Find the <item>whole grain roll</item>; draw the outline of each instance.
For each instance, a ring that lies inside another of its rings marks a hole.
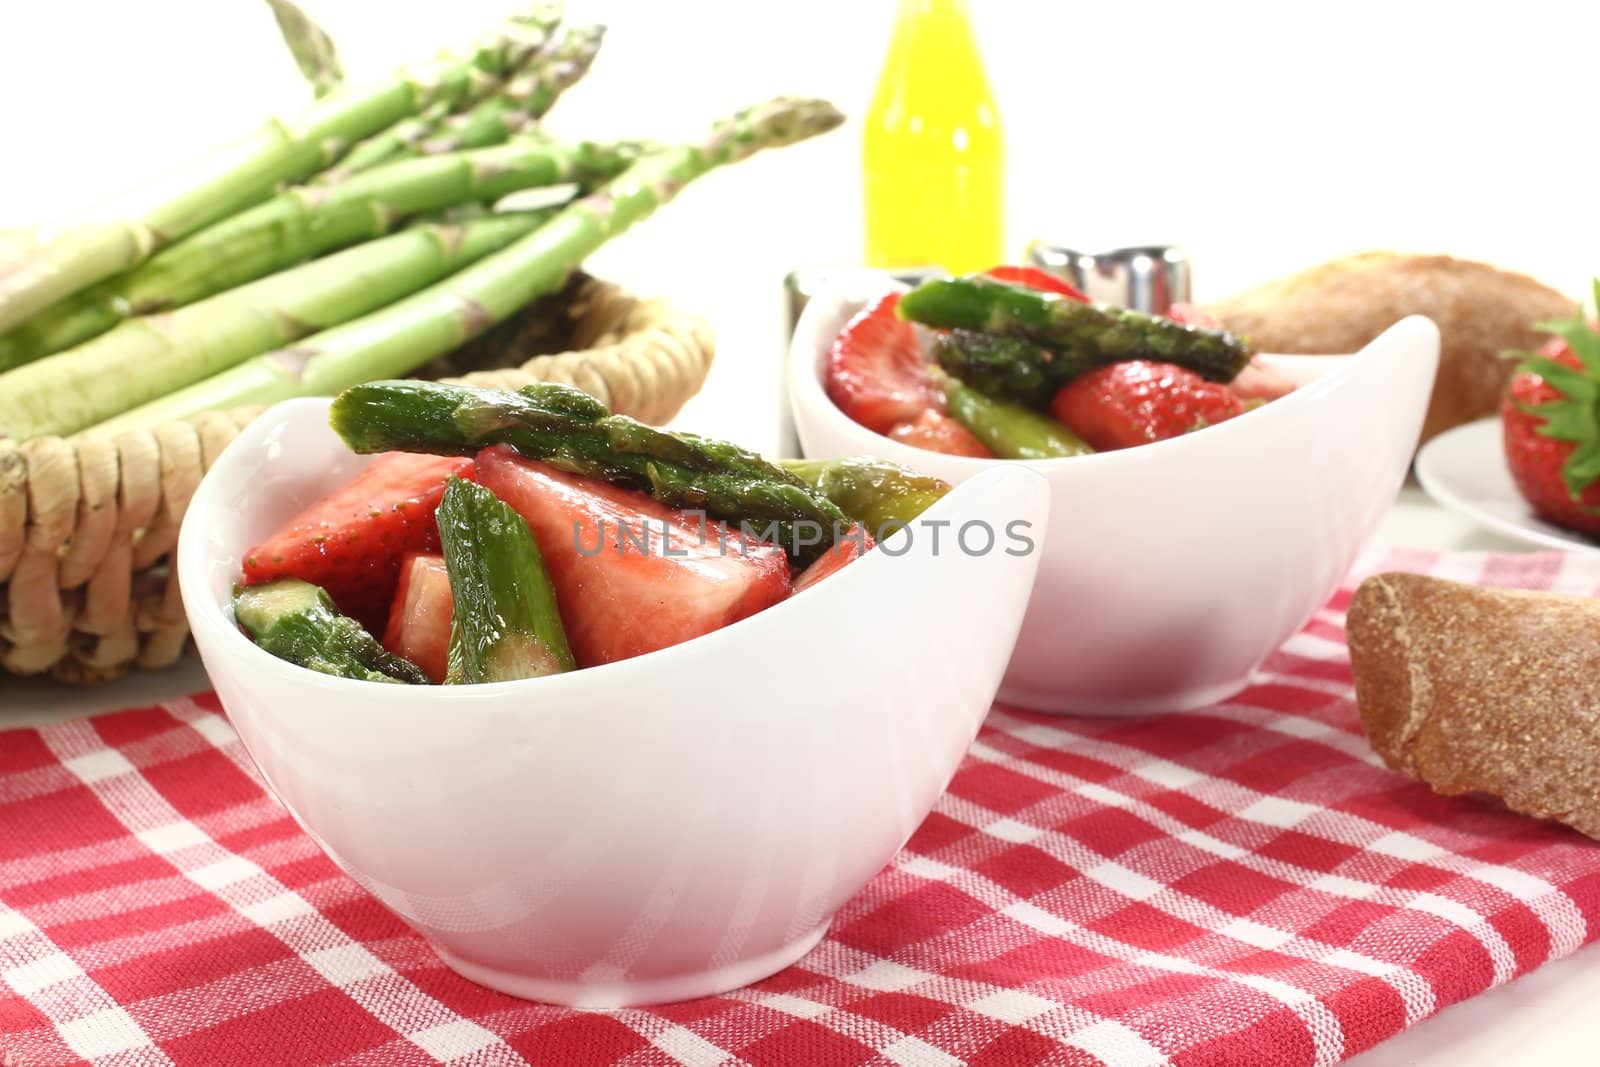
[[[1444,430],[1494,413],[1513,366],[1499,354],[1506,349],[1534,349],[1546,338],[1531,327],[1539,321],[1572,316],[1577,302],[1529,277],[1446,256],[1374,252],[1337,259],[1205,308],[1231,331],[1247,338],[1259,352],[1333,354],[1355,352],[1401,318],[1414,314],[1426,315],[1441,328],[1441,365],[1421,437],[1423,441]]]
[[[1414,574],[1390,573],[1367,578],[1357,590],[1348,611],[1347,632],[1361,722],[1370,743],[1389,766],[1449,795],[1476,792],[1492,793],[1517,812],[1562,822],[1592,837],[1600,838],[1600,600],[1556,593],[1487,589]]]

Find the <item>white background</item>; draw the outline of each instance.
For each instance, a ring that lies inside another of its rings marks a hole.
[[[1013,249],[1040,235],[1085,248],[1144,242],[1184,243],[1195,259],[1198,296],[1215,297],[1338,254],[1376,248],[1455,253],[1531,272],[1576,297],[1600,268],[1599,3],[1534,0],[1497,4],[1352,0],[1337,4],[972,0],[973,17],[1009,140],[1008,229]],[[114,189],[153,177],[274,112],[291,113],[309,98],[257,0],[58,0],[0,6],[0,226],[67,215]],[[721,340],[713,380],[685,413],[684,424],[766,449],[774,443],[782,274],[797,265],[850,261],[860,252],[859,128],[853,124],[823,139],[713,175],[591,260],[595,272],[708,314]],[[589,137],[692,134],[711,119],[780,91],[827,96],[856,118],[864,112],[894,13],[890,0],[571,2],[574,13],[607,21],[612,30],[594,71],[554,111],[551,128]],[[1591,951],[1447,1013],[1356,1061],[1363,1066],[1593,1063],[1600,962]],[[507,10],[509,0],[304,0],[339,41],[352,77],[367,77],[465,38]],[[70,700],[48,686],[12,686],[0,703],[28,718],[79,707],[128,705],[203,685],[195,665]],[[1379,538],[1440,546],[1495,544],[1409,496]]]

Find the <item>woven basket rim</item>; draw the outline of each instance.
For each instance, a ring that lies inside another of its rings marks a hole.
[[[47,437],[18,442],[0,436],[0,686],[6,674],[49,674],[65,682],[92,682],[116,677],[132,667],[161,667],[178,660],[188,645],[188,630],[169,557],[189,499],[205,470],[261,408],[245,408],[201,415],[115,436]],[[665,301],[635,297],[616,285],[579,273],[567,290],[573,297],[557,311],[571,319],[573,350],[537,356],[517,366],[443,379],[513,389],[534,381],[560,381],[583,389],[616,411],[656,425],[670,419],[703,384],[714,355],[714,340],[706,321]]]

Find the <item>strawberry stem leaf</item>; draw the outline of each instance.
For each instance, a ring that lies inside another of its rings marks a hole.
[[[1537,323],[1535,328],[1561,339],[1579,363],[1578,367],[1544,356],[1524,354],[1515,373],[1537,375],[1560,394],[1559,398],[1539,405],[1518,405],[1526,412],[1543,420],[1536,432],[1545,437],[1574,443],[1574,448],[1561,467],[1563,482],[1575,502],[1600,476],[1600,335],[1580,307],[1573,318]],[[1596,300],[1600,304],[1600,278],[1595,279]]]
[[[1572,319],[1546,321],[1535,324],[1535,328],[1561,339],[1580,361],[1590,375],[1600,376],[1600,335],[1589,322],[1581,307]]]

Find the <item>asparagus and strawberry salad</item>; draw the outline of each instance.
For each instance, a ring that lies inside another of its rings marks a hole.
[[[1177,304],[1168,318],[1097,304],[1060,279],[1031,267],[1003,266],[977,276],[928,280],[906,292],[890,292],[866,307],[845,326],[829,352],[825,385],[830,398],[847,416],[868,429],[918,448],[973,458],[1044,459],[1125,448],[1178,436],[1234,417],[1293,388],[1289,382],[1253,361],[1252,349],[1192,307]]]
[[[285,38],[319,97],[303,114],[272,122],[114,213],[106,222],[0,233],[0,439],[140,430],[212,410],[334,393],[358,382],[411,375],[561,286],[589,254],[676,196],[685,185],[719,167],[833,129],[844,117],[826,101],[783,97],[737,112],[685,143],[559,140],[541,126],[545,113],[587,72],[602,42],[601,26],[564,24],[559,6],[541,2],[486,34],[470,48],[368,85],[345,83],[330,40],[288,0],[271,0]]]
[[[631,658],[707,634],[806,590],[872,550],[876,539],[906,525],[948,490],[946,483],[876,459],[770,461],[731,443],[657,428],[614,414],[581,390],[543,383],[514,392],[412,380],[364,383],[344,390],[332,404],[329,423],[353,452],[377,456],[355,479],[306,509],[245,555],[233,606],[236,623],[264,650],[314,671],[373,682],[465,684],[532,678]]]

